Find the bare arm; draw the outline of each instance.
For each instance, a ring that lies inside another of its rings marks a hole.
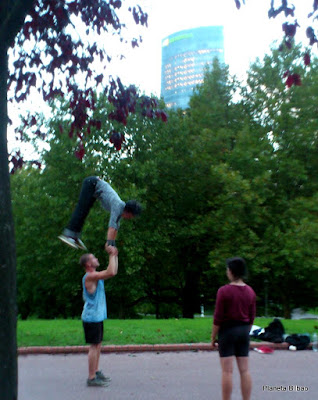
[[[115,228],[111,227],[109,227],[107,233],[107,240],[105,246],[106,251],[109,246],[116,246],[116,244],[115,240],[117,236],[117,230]]]
[[[108,267],[107,268],[106,270],[99,272],[97,272],[99,275],[98,279],[101,279],[106,280],[111,278],[117,275],[118,269],[118,259],[117,255],[111,254],[110,254]]]
[[[222,287],[219,289],[217,293],[216,300],[216,304],[213,318],[213,322],[211,338],[212,347],[217,347],[217,339],[220,328],[221,323],[224,318],[224,307],[223,294],[224,292]]]
[[[107,242],[105,245],[105,250],[110,256],[113,255],[114,255],[114,269],[115,275],[117,274],[118,270],[118,249],[116,247],[107,245]]]
[[[116,275],[118,271],[118,252],[116,248],[112,246],[108,246],[107,253],[108,251],[109,257],[109,263],[107,269],[106,269],[102,271],[96,271],[88,273],[87,277],[86,278],[86,287],[89,292],[93,291],[95,290],[94,286],[96,286],[96,282],[99,280],[106,280],[116,276]]]
[[[117,230],[115,228],[111,227],[109,227],[107,233],[107,240],[115,240],[117,235]]]
[[[213,326],[212,330],[211,339],[212,347],[216,347],[216,343],[219,330],[220,327],[218,325],[214,325],[213,323]]]

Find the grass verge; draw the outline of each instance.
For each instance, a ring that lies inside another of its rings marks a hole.
[[[212,322],[212,318],[197,318],[193,319],[173,319],[161,320],[151,319],[129,320],[108,320],[104,322],[104,338],[103,345],[149,344],[167,344],[190,343],[208,343],[210,339]],[[85,345],[81,320],[45,320],[31,319],[24,321],[18,321],[17,337],[18,347],[33,346],[72,346]],[[306,333],[311,334],[315,331],[318,333],[318,320],[284,320],[283,318],[282,322],[287,334],[302,334]],[[254,324],[265,328],[274,319],[270,318],[257,318],[254,322]]]

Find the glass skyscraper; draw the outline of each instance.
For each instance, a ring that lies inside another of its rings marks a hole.
[[[162,40],[162,56],[161,79],[161,95],[164,99],[166,104],[169,108],[187,108],[189,100],[195,86],[203,82],[204,68],[207,64],[211,64],[216,56],[222,62],[224,62],[224,39],[222,26],[211,26],[209,27],[201,27],[193,29],[185,30],[172,34]]]

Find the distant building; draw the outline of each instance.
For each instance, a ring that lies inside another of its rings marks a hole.
[[[211,26],[209,27],[201,27],[193,29],[185,30],[172,34],[162,40],[162,56],[161,79],[161,95],[169,108],[187,108],[189,100],[195,86],[203,82],[204,68],[206,64],[211,64],[216,56],[222,62],[224,62],[224,47],[223,26]]]

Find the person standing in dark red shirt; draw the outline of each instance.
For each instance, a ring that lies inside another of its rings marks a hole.
[[[249,342],[249,333],[256,314],[256,295],[253,289],[243,281],[247,271],[245,260],[239,257],[235,257],[226,260],[227,270],[227,276],[230,283],[219,288],[217,294],[211,339],[213,347],[218,347],[222,370],[222,392],[223,400],[230,400],[232,391],[233,360],[235,356],[240,374],[242,396],[243,400],[249,400],[251,396],[252,383],[248,364]]]

